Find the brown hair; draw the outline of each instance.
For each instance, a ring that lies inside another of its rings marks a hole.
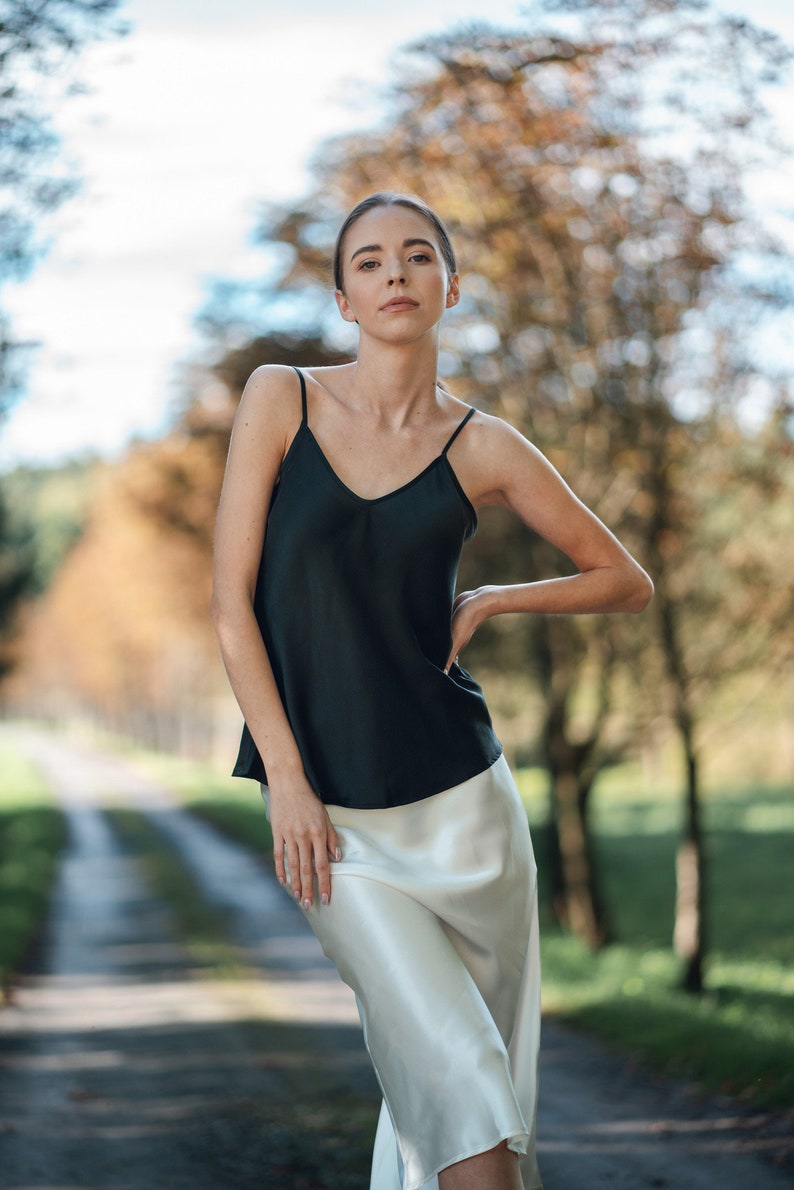
[[[378,207],[402,206],[417,213],[429,223],[437,236],[443,259],[450,277],[457,273],[456,255],[447,229],[437,214],[421,198],[390,191],[380,191],[363,199],[349,212],[342,225],[338,234],[335,247],[333,264],[335,285],[338,290],[343,291],[343,264],[342,255],[345,236],[352,225],[367,212]]]

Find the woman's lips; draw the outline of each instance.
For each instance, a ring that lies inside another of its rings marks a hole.
[[[393,299],[384,306],[381,310],[388,311],[396,311],[416,308],[419,304],[410,298],[405,297]]]

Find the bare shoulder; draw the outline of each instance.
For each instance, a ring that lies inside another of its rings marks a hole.
[[[554,470],[539,450],[517,429],[501,418],[477,410],[468,425],[466,434],[461,435],[461,444],[455,463],[461,482],[475,505],[509,503],[509,493],[519,478],[525,485]]]
[[[262,365],[253,372],[246,383],[236,415],[231,437],[224,488],[238,488],[246,494],[251,490],[269,493],[292,441],[297,433],[302,421],[302,405],[299,379],[293,368],[281,365]]]
[[[264,365],[255,369],[246,384],[235,419],[216,524],[215,543],[216,566],[224,583],[240,577],[249,585],[253,583],[260,558],[267,512],[284,457],[301,423],[301,401],[299,380],[293,368],[277,365]]]
[[[502,418],[477,410],[471,420],[471,430],[478,439],[478,443],[481,448],[493,451],[498,454],[507,449],[514,449],[525,450],[528,446],[531,450],[535,449],[524,435]]]
[[[299,379],[294,368],[285,365],[265,364],[256,368],[247,381],[241,399],[236,419],[236,431],[239,426],[261,428],[268,427],[274,432],[292,425],[293,433],[301,419],[301,400]]]

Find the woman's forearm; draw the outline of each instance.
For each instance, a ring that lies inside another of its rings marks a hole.
[[[514,612],[554,615],[559,614],[626,612],[640,612],[646,607],[653,591],[651,580],[638,565],[627,567],[599,567],[570,576],[514,585],[481,587],[482,607],[486,617]]]
[[[480,625],[491,616],[509,613],[526,613],[552,615],[616,612],[639,612],[647,605],[653,590],[651,580],[632,558],[625,564],[590,568],[571,576],[513,585],[489,585],[459,594],[455,600],[451,628],[452,643],[445,667],[445,673]]]
[[[302,772],[303,768],[295,738],[288,722],[263,640],[250,603],[226,607],[213,603],[212,617],[222,657],[232,688],[270,779],[283,773]]]

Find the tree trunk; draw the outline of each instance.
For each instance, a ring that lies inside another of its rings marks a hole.
[[[706,946],[704,930],[704,858],[700,803],[698,761],[695,745],[695,723],[696,707],[681,641],[680,624],[680,605],[668,584],[669,559],[662,548],[662,543],[675,522],[674,501],[669,475],[671,450],[666,434],[670,424],[658,417],[654,427],[662,439],[649,457],[668,462],[656,466],[650,477],[649,488],[653,495],[655,510],[648,523],[648,552],[656,584],[655,605],[659,628],[659,635],[672,705],[672,716],[681,741],[686,767],[686,787],[684,807],[684,823],[676,860],[676,900],[673,940],[674,952],[683,960],[682,988],[696,994],[702,991]]]
[[[704,927],[704,859],[700,801],[698,765],[691,735],[688,731],[682,730],[686,760],[687,778],[684,825],[676,859],[676,905],[674,931],[674,950],[684,963],[682,987],[689,992],[700,993],[703,989],[705,944]]]
[[[543,740],[546,766],[549,773],[552,810],[549,849],[554,914],[560,926],[581,937],[592,950],[598,950],[611,939],[604,904],[599,893],[596,876],[596,863],[591,842],[587,811],[593,776],[589,761],[600,731],[600,719],[595,726],[593,735],[587,741],[574,743],[569,737],[568,700],[571,683],[567,638],[551,634],[559,627],[545,618],[538,626],[534,649],[536,663],[546,696],[546,714]]]
[[[558,771],[554,774],[553,789],[558,847],[563,886],[561,905],[566,925],[594,951],[604,946],[610,938],[603,901],[599,894],[596,878],[596,871],[587,819],[587,796],[590,789],[582,789],[574,771]]]
[[[675,606],[662,582],[658,595],[662,642],[674,703],[674,720],[681,739],[686,767],[686,789],[684,807],[684,824],[676,861],[676,904],[673,937],[674,951],[684,962],[682,988],[697,994],[703,990],[703,972],[706,947],[704,929],[704,873],[705,865],[701,816],[698,762],[694,740],[694,718],[690,708],[688,686],[683,659],[679,644]]]
[[[550,887],[552,909],[555,920],[562,930],[569,930],[570,926],[566,887],[560,843],[559,816],[559,803],[552,774],[550,774],[549,797],[549,818],[543,855],[544,870]]]

